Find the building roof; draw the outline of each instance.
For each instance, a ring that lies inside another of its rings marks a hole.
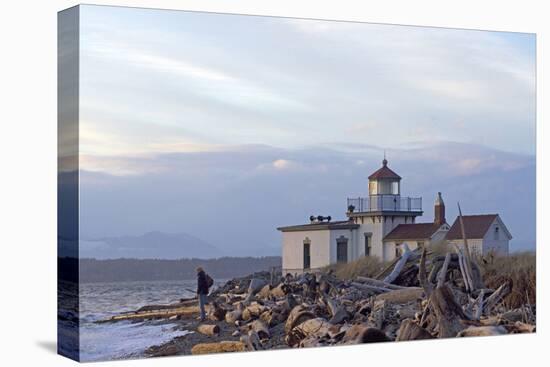
[[[359,225],[352,222],[352,221],[347,220],[345,221],[324,222],[318,223],[313,223],[298,225],[279,227],[276,229],[283,232],[304,231],[323,230],[350,229],[354,229],[359,228]]]
[[[484,215],[464,215],[463,218],[464,222],[465,232],[467,239],[476,239],[483,238],[489,229],[491,225],[498,216],[497,214],[488,214]],[[460,220],[458,216],[454,222],[446,236],[446,240],[454,240],[463,238],[461,229]]]
[[[368,177],[369,180],[386,179],[395,179],[399,180],[402,178],[389,168],[387,166],[388,161],[385,158],[383,161],[383,166]]]
[[[400,224],[384,237],[384,241],[387,240],[402,240],[425,239],[430,239],[435,232],[442,226],[434,223],[416,223],[414,224]]]

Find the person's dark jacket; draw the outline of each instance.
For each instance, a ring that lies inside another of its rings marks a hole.
[[[197,294],[208,294],[208,284],[206,276],[206,274],[204,271],[200,271],[197,275]]]

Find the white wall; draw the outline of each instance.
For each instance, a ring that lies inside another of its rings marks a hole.
[[[282,266],[284,275],[288,272],[293,273],[301,273],[303,270],[303,247],[306,236],[310,241],[310,255],[311,261],[310,265],[312,269],[323,267],[330,263],[331,255],[329,243],[330,239],[330,230],[304,231],[282,232],[283,237]]]
[[[496,255],[509,255],[509,239],[508,235],[505,230],[502,221],[497,217],[485,235],[483,239],[483,255],[486,255],[492,252]],[[495,239],[494,235],[496,226],[499,230],[498,239]]]
[[[468,246],[471,254],[474,255],[479,256],[483,254],[483,239],[468,239]],[[454,248],[455,245],[462,249],[464,248],[464,243],[463,239],[458,239],[456,240],[450,240],[449,239],[448,244],[450,248]]]
[[[361,221],[361,217],[358,218],[356,223],[360,225],[358,232],[357,247],[359,252],[359,256],[364,256],[364,233],[368,232],[372,233],[371,242],[371,256],[375,256],[384,261],[388,261],[393,260],[395,250],[390,246],[383,246],[383,238],[399,224],[405,224],[405,217],[394,217],[393,222],[389,216],[385,221],[384,216],[380,217],[373,216],[375,217],[363,217],[363,224]],[[407,218],[407,223],[412,223],[412,217]],[[374,218],[375,222],[374,224],[372,218]]]
[[[356,242],[357,234],[357,230],[343,229],[339,230],[330,230],[330,263],[332,264],[337,262],[337,239],[342,236],[348,239],[348,247],[347,251],[348,257],[348,262],[352,261],[357,259],[357,240]]]
[[[474,253],[485,256],[492,252],[498,255],[509,255],[509,242],[510,238],[504,227],[503,223],[498,216],[491,225],[482,239],[468,239],[468,242],[471,253]],[[463,239],[448,241],[449,245],[457,244],[461,248],[463,248]],[[499,228],[499,235],[498,239],[494,239],[494,232],[497,225]]]

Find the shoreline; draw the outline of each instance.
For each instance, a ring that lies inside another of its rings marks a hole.
[[[424,252],[414,251],[399,259],[374,278],[359,276],[344,280],[336,278],[330,271],[287,278],[273,278],[269,272],[254,273],[246,277],[231,279],[210,294],[206,322],[198,321],[198,307],[196,298],[188,299],[169,305],[148,305],[132,312],[126,312],[98,322],[115,322],[123,320],[174,324],[173,330],[185,330],[190,332],[164,343],[146,348],[142,355],[149,357],[260,350],[357,344],[376,342],[530,333],[536,332],[536,305],[527,303],[513,309],[507,307],[503,301],[512,291],[512,285],[505,281],[494,289],[485,288],[478,264],[473,260],[469,269],[465,268],[459,254],[449,253],[445,256],[433,256]],[[478,285],[474,287],[469,284],[473,275]],[[393,278],[388,281],[390,273]]]

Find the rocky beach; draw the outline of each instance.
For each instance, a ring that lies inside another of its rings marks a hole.
[[[153,304],[97,321],[97,323],[137,322],[169,326],[172,330],[186,332],[164,343],[148,347],[144,352],[146,357],[326,346],[378,342],[477,336],[488,336],[536,332],[536,311],[534,289],[534,260],[519,256],[502,259],[477,259],[461,251],[439,254],[419,249],[406,252],[394,261],[386,265],[376,274],[341,276],[331,268],[315,273],[306,273],[295,276],[258,272],[245,277],[231,279],[211,292],[207,308],[208,316],[205,322],[198,321],[198,306],[195,298],[186,298],[170,304]],[[504,262],[512,266],[504,266],[497,262]]]

